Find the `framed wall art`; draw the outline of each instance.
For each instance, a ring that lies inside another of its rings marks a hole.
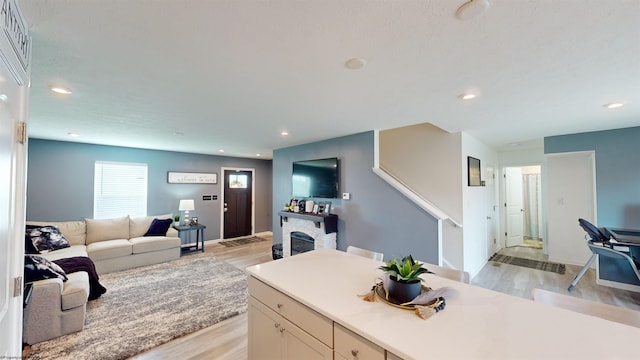
[[[199,173],[181,172],[169,171],[167,177],[168,183],[173,184],[217,184],[217,173]]]
[[[468,186],[482,186],[481,175],[481,167],[480,160],[473,157],[469,156],[467,157],[468,173]]]

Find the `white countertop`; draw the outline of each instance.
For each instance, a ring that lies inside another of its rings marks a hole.
[[[459,293],[455,298],[446,298],[446,309],[425,320],[418,318],[413,311],[396,308],[380,301],[366,302],[356,295],[368,293],[382,271],[377,268],[383,263],[332,249],[317,250],[250,267],[246,270],[253,276],[338,323],[405,359],[632,359],[640,357],[640,350],[635,342],[640,340],[640,329],[581,314],[520,298],[426,274],[422,276],[428,286],[438,288],[446,286],[456,288]]]

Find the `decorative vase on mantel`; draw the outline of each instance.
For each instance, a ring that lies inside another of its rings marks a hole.
[[[397,278],[393,276],[389,277],[388,287],[389,297],[395,300],[399,303],[406,303],[411,301],[421,294],[422,286],[421,280],[415,280],[409,281],[397,280]]]

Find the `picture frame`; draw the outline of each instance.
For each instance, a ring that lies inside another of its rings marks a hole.
[[[469,156],[467,157],[468,173],[468,186],[482,186],[481,173],[481,163],[479,159]]]
[[[332,203],[328,201],[326,203],[325,201],[324,208],[322,214],[325,215],[329,215],[331,210],[331,207]]]
[[[170,171],[167,174],[167,182],[171,184],[217,184],[217,173],[186,172]]]
[[[197,226],[198,224],[198,217],[193,217],[192,216],[190,225],[193,226]]]

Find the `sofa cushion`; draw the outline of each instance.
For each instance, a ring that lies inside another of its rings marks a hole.
[[[162,214],[164,215],[142,217],[138,218],[131,218],[129,224],[129,238],[142,237],[147,232],[154,219],[164,220],[162,219],[171,219],[173,218],[172,214]]]
[[[79,256],[88,256],[87,254],[86,245],[73,245],[73,246],[66,248],[48,252],[39,255],[51,261],[54,261],[59,259],[64,258]]]
[[[153,236],[147,236],[143,237],[133,238],[129,240],[133,244],[132,251],[135,254],[156,251],[168,249],[175,248],[180,246],[181,242],[180,238],[175,237]]]
[[[65,238],[58,228],[55,226],[39,226],[27,225],[26,230],[26,234],[31,237],[32,242],[34,246],[39,252],[55,250],[66,248],[70,246],[69,242]]]
[[[66,310],[81,306],[87,302],[89,291],[89,282],[88,273],[84,271],[79,271],[68,274],[68,280],[64,284],[62,294],[62,310]]]
[[[24,270],[25,282],[31,282],[46,279],[58,278],[66,282],[68,278],[64,271],[56,264],[38,255],[26,254],[24,261]]]
[[[123,239],[118,239],[114,240],[108,240],[96,242],[87,245],[87,252],[90,258],[94,261],[109,259],[118,257],[127,256],[132,254],[132,244],[129,240]]]
[[[86,235],[86,226],[85,221],[80,220],[80,221],[49,222],[35,221],[27,221],[27,225],[45,226],[49,225],[57,227],[67,240],[70,245],[85,245]]]
[[[101,241],[119,239],[129,239],[129,216],[111,219],[85,219],[87,232],[86,243],[87,245]]]
[[[151,224],[144,236],[166,236],[166,234],[173,221],[172,219],[154,219]]]

